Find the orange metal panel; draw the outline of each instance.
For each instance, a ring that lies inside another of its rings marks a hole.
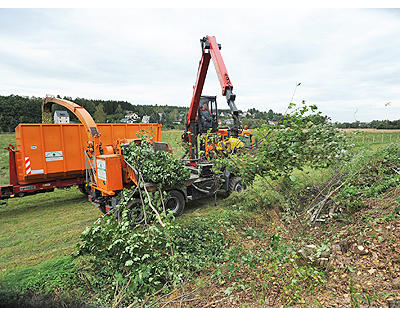
[[[120,155],[100,155],[96,157],[97,181],[97,186],[101,189],[108,191],[122,190],[123,186],[122,181],[122,173]]]
[[[162,141],[161,129],[162,125],[160,124],[143,124],[98,124],[98,129],[101,135],[101,141],[103,145],[111,145],[115,146],[117,140],[125,138],[130,139],[139,138],[138,134],[141,129],[145,130],[155,139],[153,140],[158,142]]]
[[[64,159],[68,159],[65,156],[65,152],[62,139],[61,131],[62,125],[55,124],[53,125],[49,125],[43,126],[44,142],[43,146],[44,146],[46,162],[48,174],[55,173],[61,173],[65,171],[63,167],[64,163]],[[32,164],[33,167],[33,161]]]
[[[84,149],[87,147],[88,135],[83,124],[19,124],[15,130],[17,147],[16,158],[18,183],[22,184],[26,184],[56,179],[66,179],[74,177],[84,177],[86,166],[84,155]],[[112,145],[115,149],[118,139],[127,139],[138,138],[137,133],[142,129],[149,131],[153,136],[155,141],[162,141],[161,130],[161,124],[99,124],[98,128],[101,135],[101,139],[103,146]],[[31,174],[27,174],[25,166],[25,157],[29,157],[31,168]]]
[[[83,164],[84,160],[84,149],[86,148],[86,144],[87,143],[83,144],[80,136],[80,126],[76,125],[62,125],[64,147],[64,151],[66,159],[64,159],[66,166],[66,171],[73,170],[85,170],[85,165]],[[87,134],[82,132],[82,134]]]

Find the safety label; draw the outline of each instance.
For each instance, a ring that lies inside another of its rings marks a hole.
[[[63,160],[63,152],[61,151],[53,151],[51,152],[45,152],[46,161],[56,161]]]
[[[35,189],[37,187],[34,185],[30,185],[32,186],[22,186],[20,187],[20,191],[23,191]]]
[[[97,177],[102,180],[105,181],[107,180],[106,169],[106,162],[103,160],[97,160]]]
[[[39,174],[44,173],[44,170],[42,169],[38,169],[36,170],[31,170],[31,174]]]

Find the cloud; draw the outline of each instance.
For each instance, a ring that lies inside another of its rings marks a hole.
[[[0,14],[0,94],[15,94],[43,96],[47,93],[81,97],[125,100],[142,104],[164,104],[189,106],[198,65],[201,56],[199,39],[206,35],[215,35],[222,48],[222,54],[237,95],[237,107],[244,110],[253,107],[263,110],[285,111],[297,82],[303,82],[296,91],[295,102],[303,100],[315,104],[334,120],[352,121],[357,108],[357,119],[364,121],[375,119],[397,119],[400,115],[399,85],[400,81],[400,39],[397,34],[400,27],[400,10],[335,9],[306,10],[290,9],[247,10],[241,9],[224,10],[218,9],[131,9],[115,10],[105,9],[75,10],[53,9],[49,10],[1,9]],[[227,107],[215,72],[211,63],[203,94],[218,95],[219,106]],[[383,105],[391,100],[390,110]]]

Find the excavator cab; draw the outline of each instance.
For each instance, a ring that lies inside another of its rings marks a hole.
[[[198,129],[200,133],[210,132],[214,133],[218,131],[218,111],[217,107],[216,96],[200,96],[200,105],[198,111]]]

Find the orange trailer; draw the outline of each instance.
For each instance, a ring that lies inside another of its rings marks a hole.
[[[29,184],[57,179],[67,179],[75,177],[84,177],[87,168],[84,153],[89,140],[85,128],[82,124],[21,124],[15,129],[17,149],[15,152],[17,179],[19,184]],[[150,134],[156,142],[162,142],[161,128],[161,124],[98,124],[98,130],[101,135],[102,144],[104,147],[111,146],[117,152],[117,141],[125,139],[133,139],[138,138],[138,134],[142,129]]]
[[[10,145],[7,149],[9,153],[9,168],[10,184],[0,186],[0,199],[52,191],[56,188],[60,188],[78,185],[82,190],[87,183],[86,174],[87,167],[84,153],[90,138],[83,124],[19,124],[15,129],[17,149]],[[138,133],[143,130],[150,134],[156,142],[162,142],[161,124],[98,124],[97,126],[102,138],[103,146],[116,151],[120,142],[129,139],[134,139],[138,137]]]

